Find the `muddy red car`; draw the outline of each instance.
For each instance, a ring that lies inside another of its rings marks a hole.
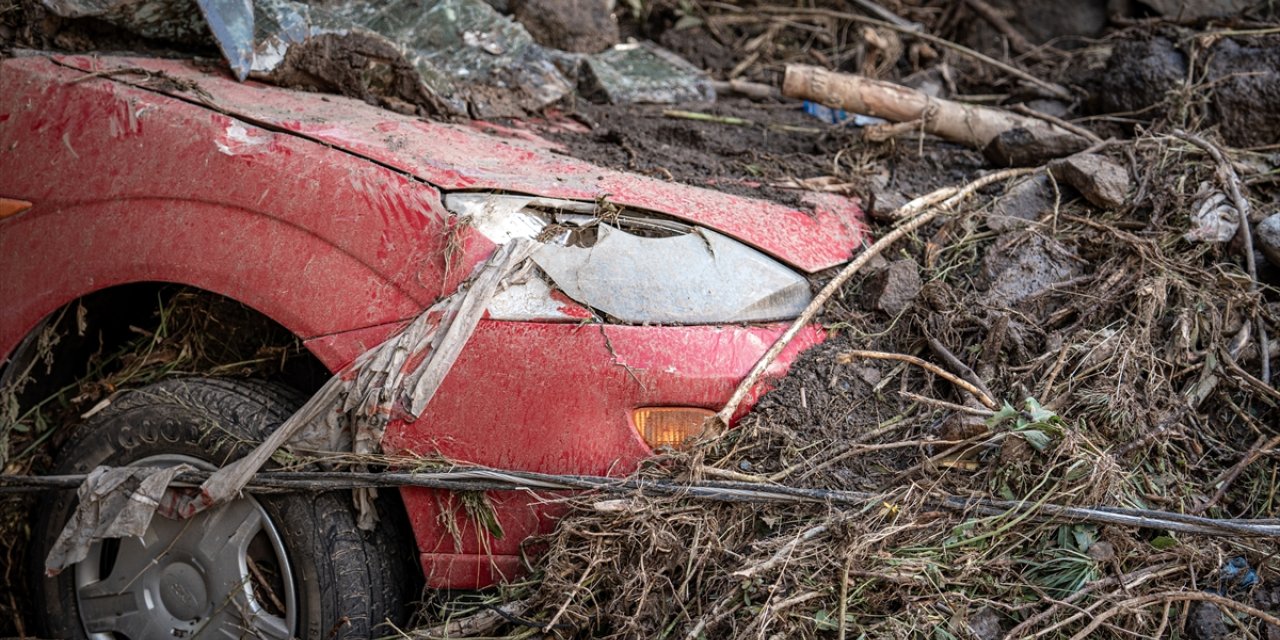
[[[523,125],[435,122],[386,111],[352,99],[236,82],[222,73],[179,60],[25,54],[0,61],[0,350],[11,373],[44,325],[90,295],[110,301],[112,292],[142,283],[175,283],[241,303],[295,336],[327,371],[336,372],[454,290],[499,246],[516,236],[548,238],[547,229],[569,230],[534,254],[533,277],[497,296],[424,413],[415,422],[391,421],[381,447],[389,454],[430,456],[494,467],[562,474],[625,474],[656,449],[695,433],[811,298],[809,277],[848,260],[865,238],[856,203],[841,197],[812,195],[808,210],[601,168],[574,159]],[[100,543],[75,568],[39,582],[34,597],[51,634],[72,637],[180,637],[211,626],[226,635],[246,623],[266,637],[325,637],[344,616],[354,637],[403,612],[407,594],[397,582],[406,569],[393,532],[357,531],[349,497],[323,496],[249,496],[185,523],[156,517],[145,536]],[[298,394],[249,381],[179,378],[121,396],[88,422],[103,431],[71,439],[58,455],[65,471],[85,472],[99,465],[188,462],[208,468],[226,463],[230,450],[192,436],[200,419],[259,435],[296,408]],[[504,535],[497,539],[464,515],[450,493],[406,488],[399,493],[422,575],[431,588],[476,588],[519,573],[523,540],[554,525],[528,493],[492,493]],[[69,515],[76,496],[68,490],[41,516],[34,553],[44,552]],[[800,351],[824,338],[816,326],[799,335],[770,373],[780,376]]]

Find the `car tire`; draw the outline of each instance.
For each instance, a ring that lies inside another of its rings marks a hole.
[[[155,515],[145,536],[97,543],[87,559],[53,577],[43,577],[43,560],[78,503],[75,491],[62,491],[41,509],[34,524],[31,560],[36,605],[42,609],[45,637],[150,640],[140,636],[189,637],[230,625],[241,625],[235,633],[213,635],[240,638],[249,619],[259,635],[309,639],[366,638],[389,634],[384,622],[403,623],[416,564],[396,517],[385,518],[372,533],[358,530],[350,492],[247,496],[182,522]],[[287,418],[300,403],[296,394],[264,382],[182,377],[121,394],[80,428],[59,454],[54,474],[85,474],[100,465],[121,466],[141,463],[157,467],[186,461],[211,470],[240,457]],[[138,606],[148,610],[139,618]]]

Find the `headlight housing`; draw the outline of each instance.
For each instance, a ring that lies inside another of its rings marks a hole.
[[[641,324],[706,324],[773,321],[796,318],[813,297],[806,278],[759,251],[716,232],[648,214],[621,211],[611,205],[510,195],[466,193],[446,195],[445,206],[490,240],[500,245],[518,237],[536,238],[545,243],[531,257],[548,281],[572,300],[621,322]],[[489,307],[491,316],[501,317],[510,300],[501,300],[505,294],[530,298],[529,291],[507,291]]]

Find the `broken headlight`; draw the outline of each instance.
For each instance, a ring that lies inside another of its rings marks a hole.
[[[655,216],[620,210],[612,205],[524,196],[484,194],[451,194],[446,197],[446,207],[494,243],[503,244],[517,237],[536,238],[544,244],[531,256],[545,281],[537,284],[528,278],[519,291],[503,292],[490,307],[491,317],[507,319],[537,319],[536,298],[547,298],[552,286],[573,300],[621,322],[661,324],[705,324],[772,321],[796,318],[812,298],[806,278],[757,250],[714,231]],[[512,295],[521,297],[520,304],[512,305]]]

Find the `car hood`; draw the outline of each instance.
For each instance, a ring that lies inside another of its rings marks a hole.
[[[349,98],[284,89],[254,82],[238,83],[223,73],[200,68],[190,61],[116,56],[53,56],[54,62],[131,84],[130,75],[111,75],[111,69],[147,70],[171,81],[136,85],[197,103],[252,124],[308,138],[412,175],[445,191],[503,191],[555,198],[593,200],[603,198],[618,204],[657,212],[713,229],[752,245],[801,270],[814,272],[846,262],[862,244],[867,233],[857,200],[833,194],[805,193],[812,210],[804,211],[764,200],[733,195],[608,169],[566,156],[563,148],[524,129],[499,126],[481,122],[443,123],[402,115]]]

